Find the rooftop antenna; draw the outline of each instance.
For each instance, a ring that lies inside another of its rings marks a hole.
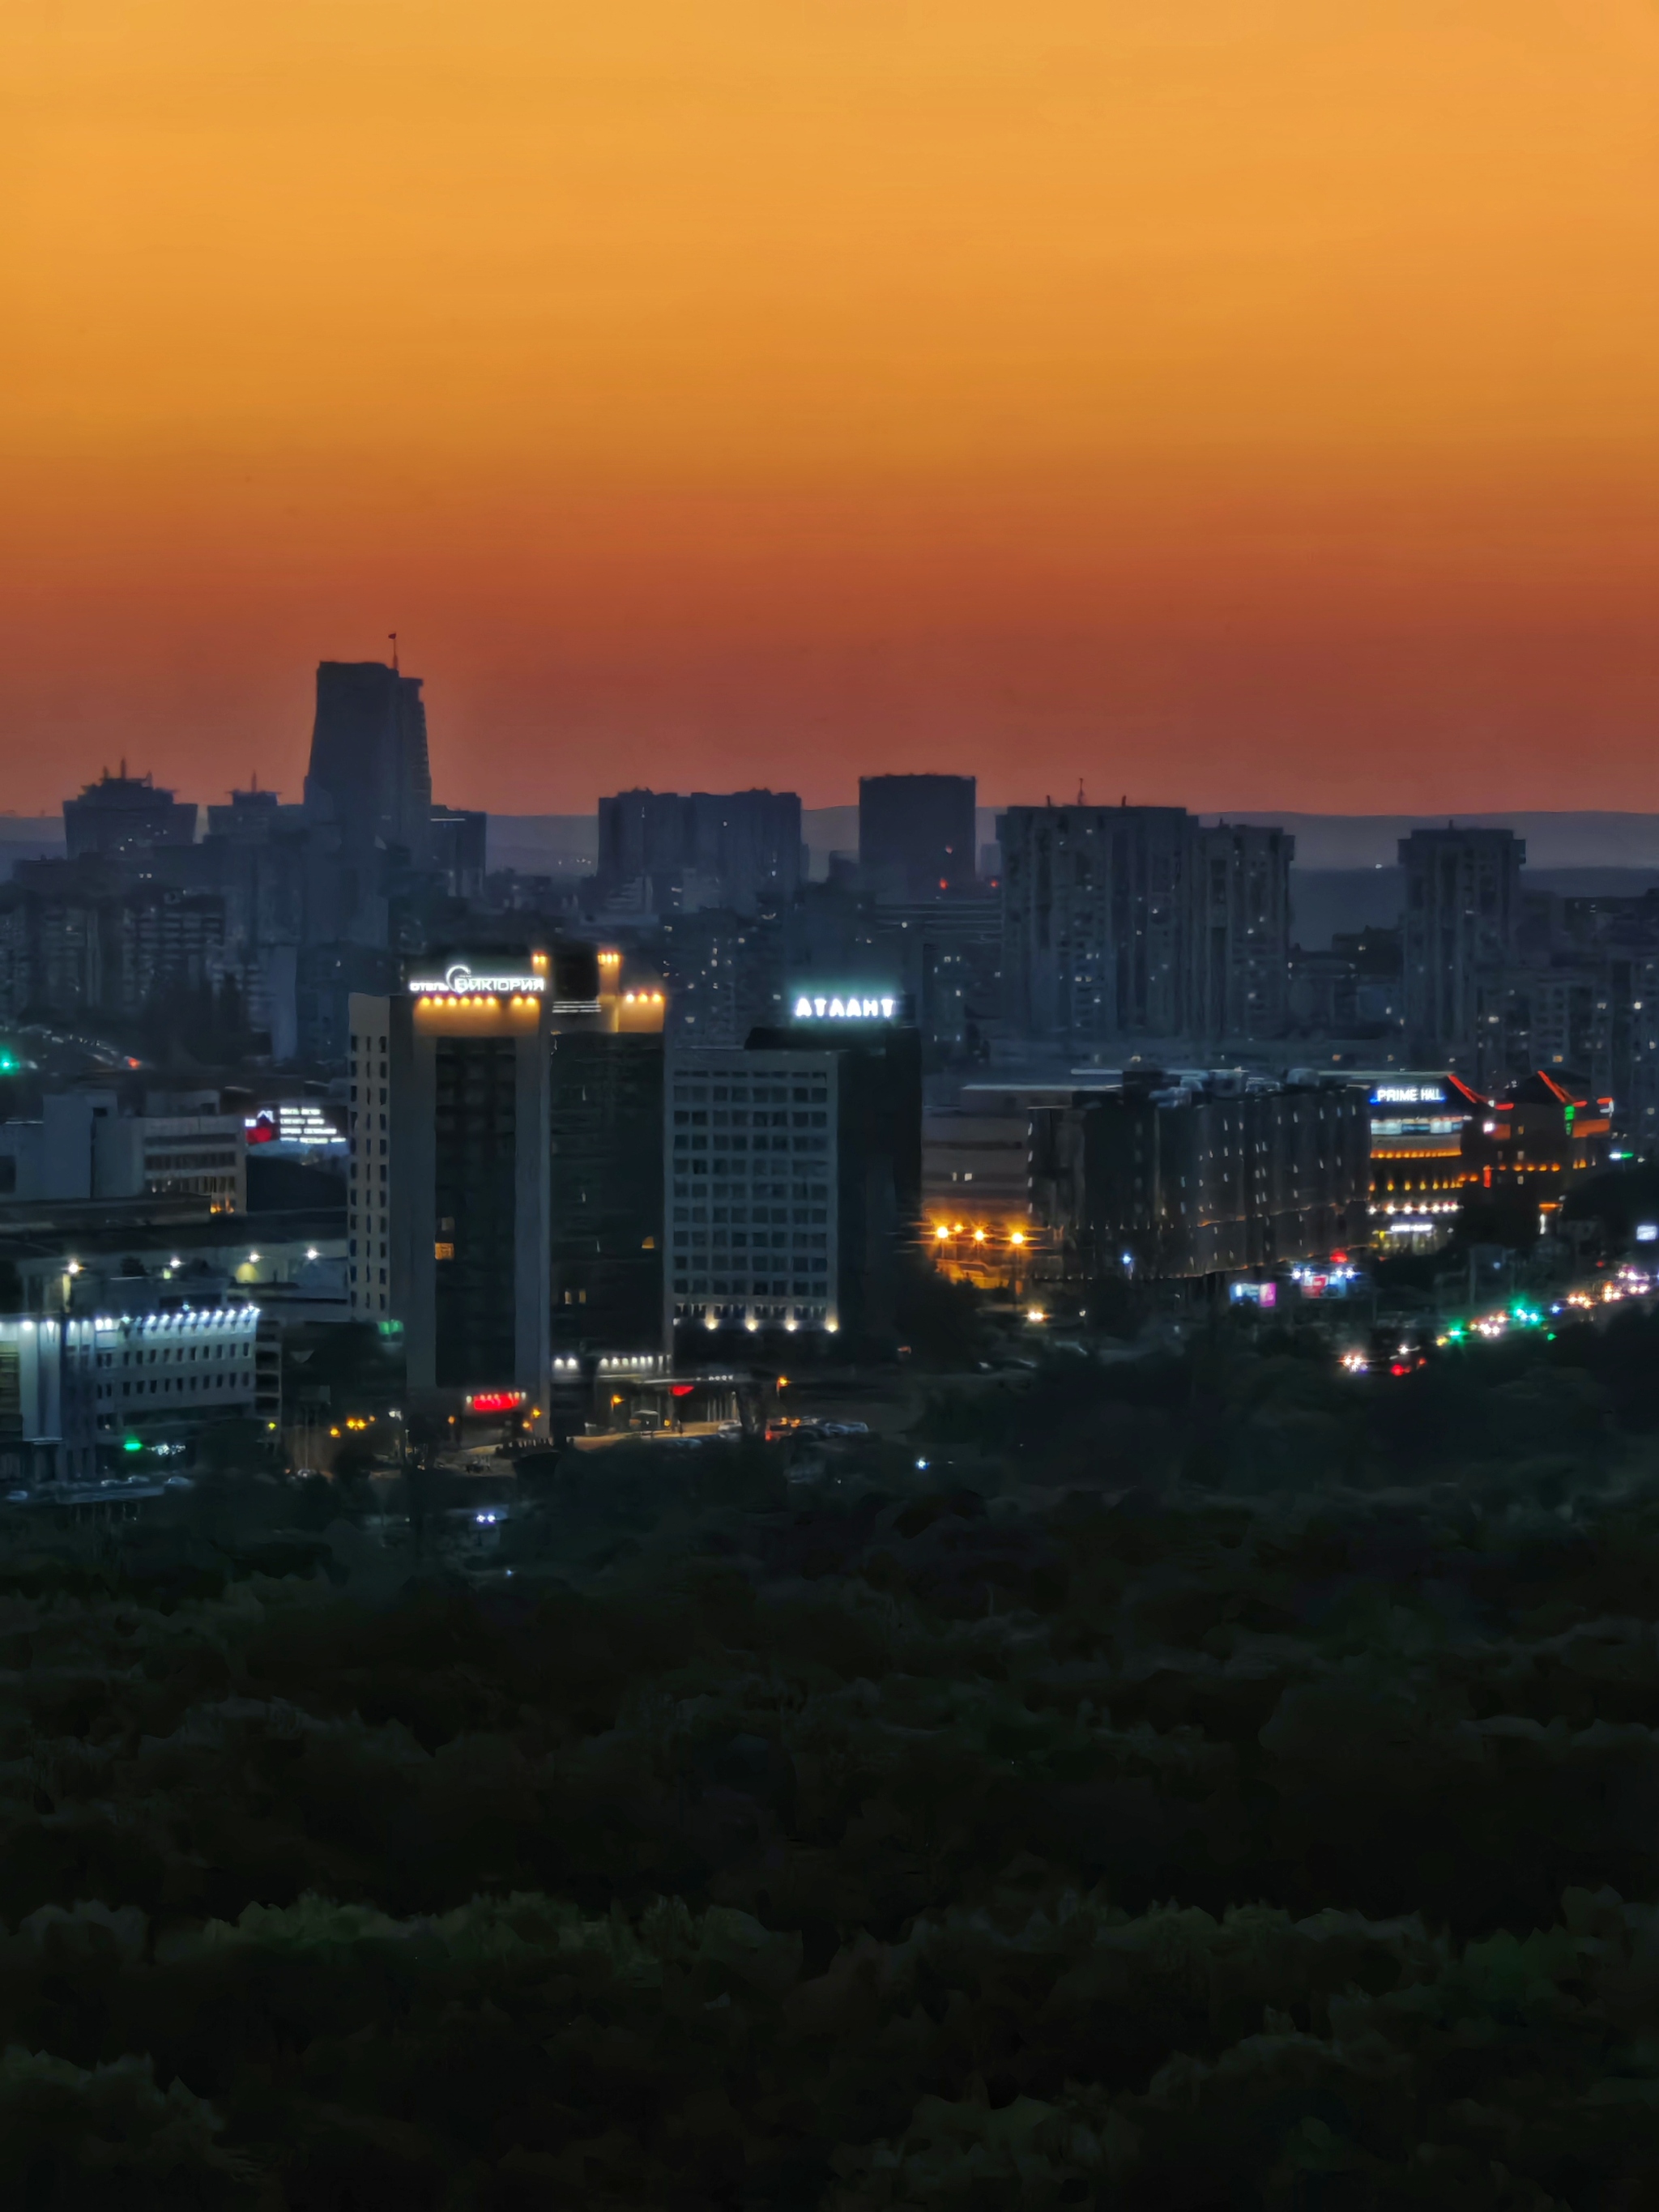
[[[388,634],[392,650],[392,664],[393,673],[398,672],[398,635],[395,631]]]
[[[1086,805],[1084,780],[1080,777],[1078,788],[1077,805],[1081,807]]]

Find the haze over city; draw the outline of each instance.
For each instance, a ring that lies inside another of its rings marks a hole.
[[[788,782],[810,805],[851,801],[860,770],[945,768],[976,774],[987,804],[1096,788],[1204,808],[1659,807],[1659,488],[1655,82],[1659,18],[1633,0],[1580,16],[1535,0],[1325,8],[1307,1],[769,7],[624,0],[600,10],[302,0],[273,16],[190,0],[76,0],[14,11],[0,109],[9,153],[0,263],[9,311],[0,385],[0,757],[16,810],[41,812],[123,751],[204,798],[259,770],[297,796],[315,659],[375,658],[395,628],[428,685],[437,775],[457,800],[500,811],[589,810],[602,788]]]

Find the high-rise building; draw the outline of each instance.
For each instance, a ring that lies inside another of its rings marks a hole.
[[[340,834],[342,854],[349,865],[358,866],[377,848],[401,848],[418,864],[427,858],[432,810],[431,779],[422,681],[380,663],[322,663],[318,667],[315,720],[304,798],[307,816],[332,822]]]
[[[940,1066],[983,1058],[1003,1019],[1001,904],[993,895],[881,905],[873,916],[872,972],[889,975],[909,1002],[929,1065]]]
[[[386,996],[353,995],[349,1003],[349,1111],[351,1121],[348,1226],[351,1310],[355,1317],[402,1326],[411,1401],[418,1407],[533,1427],[546,1402],[550,1335],[550,1076],[551,964],[546,953],[414,963],[403,988]]]
[[[976,880],[976,786],[975,778],[946,775],[892,775],[860,778],[859,805],[860,869],[866,887],[882,900],[916,901],[972,889]]]
[[[777,1020],[781,1013],[784,951],[782,926],[776,916],[744,916],[727,908],[708,908],[664,916],[659,943],[669,1006],[668,1030],[674,1042],[740,1048],[754,1027]]]
[[[1007,1020],[1013,1033],[1077,1048],[1127,1039],[1178,1037],[1188,1029],[1194,823],[1183,809],[1123,806],[1115,809],[1079,805],[1010,808],[999,820],[1004,891],[1003,988]]]
[[[555,1360],[598,1358],[658,1351],[662,1335],[664,1042],[662,1034],[568,1030],[551,1037],[551,1331]]]
[[[732,793],[666,793],[636,788],[599,799],[598,886],[600,898],[659,914],[719,907],[750,917],[761,908],[786,906],[798,890],[803,876],[800,799],[795,793],[758,789]]]
[[[1423,1065],[1443,1065],[1467,1074],[1475,1073],[1483,1058],[1480,1042],[1482,1026],[1500,1027],[1503,1012],[1494,1001],[1501,971],[1515,957],[1524,842],[1507,829],[1454,827],[1416,830],[1399,842],[1399,857],[1406,873],[1404,927],[1404,1015],[1407,1053]]]
[[[686,1355],[723,1332],[840,1336],[846,1348],[890,1346],[894,1336],[894,1280],[900,1254],[915,1243],[921,1210],[921,1065],[915,1031],[860,995],[825,1000],[826,1006],[872,1006],[872,1014],[821,1019],[811,1012],[786,1026],[757,1030],[743,1050],[669,1049],[665,1078],[664,1176],[669,1223],[662,1279],[666,1340]]]
[[[1291,915],[1289,876],[1295,840],[1279,828],[1224,823],[1196,830],[1193,864],[1188,1027],[1194,1038],[1216,1042],[1270,1041],[1284,1036],[1287,1026]]]
[[[429,833],[429,856],[433,866],[441,878],[450,896],[457,900],[477,901],[483,896],[487,862],[488,815],[483,811],[433,805]]]
[[[105,770],[99,781],[84,787],[78,798],[64,801],[66,852],[70,860],[93,855],[112,860],[158,847],[191,845],[196,835],[197,809],[193,804],[176,801],[173,791],[155,787],[151,776],[128,777],[125,760],[115,777]]]

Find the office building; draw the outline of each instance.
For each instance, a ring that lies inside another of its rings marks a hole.
[[[804,877],[799,796],[759,788],[739,793],[675,794],[635,789],[599,799],[597,890],[599,899],[629,911],[665,914],[722,907],[742,917],[785,906],[793,898]]]
[[[551,1336],[557,1375],[566,1373],[565,1361],[577,1357],[583,1374],[601,1356],[658,1352],[662,1341],[664,1055],[663,1034],[571,1030],[555,1033],[550,1039],[551,1226]]]
[[[894,775],[860,778],[859,804],[860,872],[866,890],[884,901],[918,902],[974,889],[976,880],[976,786],[975,778],[945,775]]]
[[[362,870],[376,848],[400,848],[418,864],[426,860],[433,809],[426,716],[420,680],[380,663],[322,663],[317,670],[316,710],[304,801],[307,819],[331,823],[339,833],[343,865]]]
[[[1188,1025],[1194,1037],[1214,1043],[1250,1043],[1280,1039],[1288,1029],[1291,925],[1290,872],[1295,839],[1279,828],[1223,823],[1196,830],[1194,836]]]
[[[695,1353],[698,1330],[839,1336],[844,1351],[890,1346],[894,1333],[894,1276],[900,1255],[916,1244],[921,1207],[921,1066],[915,1031],[900,1023],[898,1004],[852,993],[802,1003],[808,1009],[786,1026],[757,1030],[743,1050],[669,1049],[665,1079],[664,1174],[669,1223],[663,1278],[665,1335],[679,1356]],[[869,1014],[827,1012],[869,1005]]]
[[[115,1473],[155,1472],[185,1465],[203,1430],[228,1421],[257,1422],[263,1436],[276,1435],[282,1418],[280,1351],[276,1329],[252,1303],[175,1310],[122,1310],[0,1318],[0,1482],[36,1489],[49,1484],[87,1485]]]
[[[1170,1280],[1254,1270],[1345,1249],[1366,1239],[1370,1170],[1368,1106],[1364,1090],[1339,1083],[1274,1083],[1224,1075],[1168,1077],[1125,1078],[1114,1091],[1080,1095],[1073,1104],[1033,1109],[1031,1143],[1033,1211],[1048,1232],[1058,1274],[1070,1281]]]
[[[1183,809],[1125,806],[1115,809],[1079,805],[1011,808],[999,818],[1004,890],[1003,991],[1011,1033],[1078,1051],[1130,1039],[1178,1037],[1188,1033],[1194,823]]]
[[[535,1425],[549,1376],[551,960],[540,953],[415,961],[401,989],[387,995],[351,996],[347,1097],[350,1144],[348,1225],[351,1304],[356,1317],[403,1326],[410,1403],[462,1418],[471,1413]]]
[[[1417,830],[1399,842],[1399,858],[1406,875],[1403,969],[1406,1047],[1419,1064],[1444,1065],[1474,1079],[1482,1059],[1481,1032],[1502,1024],[1501,1009],[1492,1002],[1502,971],[1515,957],[1524,843],[1506,829]]]
[[[88,857],[117,860],[162,847],[191,845],[196,835],[197,809],[192,803],[176,801],[173,791],[155,787],[151,776],[128,777],[125,760],[115,777],[105,770],[98,782],[84,787],[78,798],[64,801],[66,854],[70,861]]]
[[[88,1085],[44,1097],[40,1121],[0,1121],[0,1201],[73,1201],[174,1196],[202,1198],[215,1212],[240,1213],[246,1208],[246,1128],[242,1115],[209,1112],[124,1114],[117,1093],[106,1087]]]

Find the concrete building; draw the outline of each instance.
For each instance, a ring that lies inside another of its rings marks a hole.
[[[972,890],[976,883],[976,785],[975,778],[950,775],[890,775],[860,778],[858,865],[865,890],[883,902],[915,902]]]
[[[44,1098],[42,1121],[0,1122],[0,1200],[21,1201],[118,1200],[143,1196],[191,1196],[204,1199],[214,1212],[240,1213],[246,1209],[246,1149],[244,1116],[215,1112],[123,1114],[116,1093],[106,1088],[88,1086]]]
[[[274,1438],[282,1419],[280,1351],[275,1328],[252,1303],[177,1310],[127,1310],[0,1319],[0,1482],[37,1491],[46,1485],[89,1483],[112,1474],[156,1471],[187,1464],[201,1431],[218,1423],[250,1422]]]
[[[846,1350],[890,1346],[894,1335],[894,1274],[900,1254],[916,1248],[921,1206],[921,1070],[916,1034],[890,1017],[833,1020],[810,1013],[785,1027],[758,1030],[742,1051],[670,1048],[665,1078],[664,1177],[669,1219],[663,1276],[665,1334],[679,1360],[721,1332],[842,1338]]]
[[[550,1294],[551,961],[543,953],[414,963],[403,989],[390,995],[351,997],[348,1098],[351,1146],[347,1229],[353,1315],[403,1325],[410,1404],[463,1417],[472,1413],[538,1425],[550,1370]]]
[[[1072,1105],[1033,1109],[1031,1146],[1033,1211],[1047,1230],[1061,1279],[1074,1281],[1192,1279],[1262,1268],[1345,1249],[1366,1240],[1370,1169],[1366,1092],[1342,1084],[1279,1084],[1221,1076],[1170,1081],[1152,1075],[1124,1081],[1115,1092],[1082,1096]]]
[[[1515,958],[1520,909],[1519,881],[1526,845],[1507,830],[1449,826],[1443,830],[1417,830],[1399,842],[1399,856],[1406,875],[1403,969],[1406,1050],[1420,1065],[1445,1065],[1474,1081],[1492,1048],[1482,1045],[1482,1032],[1501,1026],[1502,1011],[1493,1001],[1502,971]]]
[[[196,836],[197,810],[193,804],[176,801],[173,791],[155,787],[151,776],[128,777],[125,760],[114,777],[106,769],[98,782],[84,787],[78,798],[64,801],[66,854],[70,861],[89,856],[112,860],[147,852],[156,847],[191,845]]]
[[[984,1059],[1003,1024],[1001,902],[993,896],[965,896],[928,902],[883,903],[872,917],[873,969],[895,983],[910,1006],[929,1066],[946,1066]]]
[[[776,917],[745,915],[728,908],[672,913],[663,917],[659,941],[670,1038],[676,1043],[739,1048],[755,1027],[777,1021],[781,1016],[784,963],[784,933]]]
[[[662,1035],[571,1031],[551,1037],[551,1333],[555,1358],[655,1352],[662,1340],[664,1045]]]
[[[1187,1034],[1195,824],[1181,808],[1074,805],[1012,808],[998,818],[1004,885],[1003,987],[1007,1022],[1013,1035],[1084,1050],[1127,1039],[1178,1037]]]
[[[1217,1044],[1273,1041],[1285,1036],[1289,1024],[1291,921],[1290,869],[1295,849],[1294,838],[1278,828],[1222,824],[1196,830],[1192,867],[1188,1026],[1194,1038]]]
[[[748,918],[764,908],[775,910],[792,901],[805,875],[799,796],[762,788],[732,793],[669,793],[635,789],[599,799],[598,896],[633,911],[665,914],[719,907]]]

